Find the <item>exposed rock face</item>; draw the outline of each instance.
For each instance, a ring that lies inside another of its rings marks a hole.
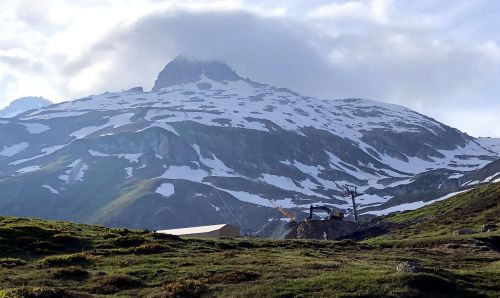
[[[285,239],[287,236],[297,224],[294,222],[291,223],[280,220],[270,220],[266,224],[256,231],[255,236],[259,238],[278,239]]]
[[[124,92],[129,93],[143,93],[144,91],[143,87],[137,86],[139,87],[134,87],[129,89],[126,91]]]
[[[454,235],[465,235],[472,234],[476,233],[476,231],[471,229],[460,229],[453,232]]]
[[[287,235],[286,239],[313,239],[330,240],[334,240],[347,235],[357,232],[360,228],[358,223],[351,221],[344,221],[332,219],[330,220],[310,220],[304,221],[292,228],[291,232]]]
[[[396,267],[396,271],[399,272],[409,272],[413,273],[422,271],[421,270],[421,268],[420,264],[414,261],[406,261],[399,263]]]
[[[193,61],[181,56],[179,56],[166,65],[166,66],[160,73],[158,78],[156,81],[152,91],[158,91],[163,88],[181,84],[196,82],[202,79],[203,75],[212,80],[217,82],[232,81],[236,81],[240,79],[234,70],[224,63],[217,61]]]

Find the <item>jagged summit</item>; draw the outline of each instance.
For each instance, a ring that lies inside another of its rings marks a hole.
[[[236,81],[240,79],[237,73],[226,64],[219,61],[206,61],[192,60],[182,56],[177,56],[174,60],[170,61],[160,73],[156,81],[152,91],[159,91],[160,89],[174,85],[196,82],[202,79],[202,75],[203,75],[212,80],[220,82],[229,81]]]

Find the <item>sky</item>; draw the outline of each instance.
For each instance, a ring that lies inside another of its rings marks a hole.
[[[169,61],[180,54],[199,59],[215,59],[225,61],[242,76],[256,81],[289,88],[303,94],[323,99],[364,98],[403,105],[474,136],[500,137],[500,23],[500,0],[421,0],[417,1],[397,0],[309,0],[305,1],[289,0],[223,0],[219,1],[185,0],[0,0],[0,109],[16,98],[27,96],[43,96],[55,102],[59,102],[109,91],[120,91],[139,85],[150,91],[158,74]]]

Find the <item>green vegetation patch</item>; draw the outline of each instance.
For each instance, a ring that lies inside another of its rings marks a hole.
[[[159,287],[154,289],[153,293],[147,297],[156,298],[179,297],[191,298],[192,297],[199,297],[208,290],[208,286],[203,282],[198,280],[193,280],[190,279],[186,280],[180,280],[165,284]]]
[[[89,274],[90,273],[86,270],[78,267],[68,267],[70,268],[65,268],[57,269],[52,272],[52,276],[57,279],[74,280],[78,280],[80,281],[85,279],[88,278]]]
[[[483,224],[499,224],[498,206],[499,184],[480,188],[418,210],[389,216],[382,219],[398,224],[386,234],[360,242],[351,241],[232,239],[183,239],[176,236],[124,229],[113,229],[95,225],[84,225],[65,222],[9,217],[0,217],[0,290],[0,297],[99,297],[103,295],[114,295],[118,297],[340,297],[500,297],[500,231],[479,232]],[[475,229],[477,233],[455,236],[452,231],[462,228]],[[407,272],[395,269],[406,263],[415,264],[416,270]]]
[[[94,257],[88,254],[84,253],[78,253],[76,254],[62,255],[52,256],[46,257],[41,260],[41,264],[44,266],[49,267],[70,266],[75,265],[89,265],[94,261]]]
[[[0,267],[8,267],[10,268],[19,266],[23,266],[27,264],[27,262],[21,259],[17,258],[0,258]]]
[[[92,293],[101,294],[113,294],[118,292],[121,290],[131,288],[139,287],[143,285],[142,281],[140,279],[130,276],[122,274],[117,275],[107,275],[99,277],[94,280],[95,285],[92,290]]]
[[[0,291],[0,297],[5,298],[59,298],[63,297],[72,298],[83,298],[91,296],[83,293],[76,293],[60,288],[38,287],[22,287],[18,288],[5,290],[2,294]]]

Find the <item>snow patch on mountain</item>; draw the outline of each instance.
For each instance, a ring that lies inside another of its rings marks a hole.
[[[0,152],[0,156],[7,157],[11,157],[21,152],[30,146],[29,145],[27,142],[24,142],[10,146],[4,146],[2,150]]]
[[[133,177],[133,167],[127,167],[124,169],[127,175],[126,178],[129,178]]]
[[[26,127],[27,131],[31,134],[39,134],[49,130],[50,128],[50,126],[38,123],[22,123],[22,125]]]
[[[194,169],[189,166],[169,166],[167,169],[159,178],[174,179],[180,179],[187,180],[195,182],[202,182],[205,177],[209,174],[205,171],[200,169]]]
[[[496,173],[486,178],[481,182],[483,183],[490,182],[494,180],[494,178],[498,177],[496,176],[500,177],[500,172]]]
[[[461,191],[455,192],[453,192],[439,198],[433,200],[427,201],[420,201],[409,203],[404,203],[397,206],[394,206],[386,209],[374,211],[369,211],[365,213],[379,216],[384,215],[390,214],[390,213],[408,210],[414,210],[433,203],[436,202],[448,199],[456,195],[469,191],[470,189]]]
[[[89,148],[88,152],[91,156],[96,157],[112,157],[123,158],[127,160],[131,163],[138,163],[140,158],[143,154],[144,153],[132,153],[114,154],[110,154],[102,153],[98,151]]]
[[[210,168],[210,175],[215,176],[236,177],[233,170],[229,168],[218,158],[213,154],[212,153],[210,158],[204,158],[201,153],[200,147],[196,144],[192,146],[195,150],[197,153],[199,157],[199,161],[204,165]]]
[[[77,159],[67,166],[68,170],[65,171],[65,174],[60,175],[58,178],[63,181],[67,183],[74,183],[83,181],[84,179],[85,172],[89,169],[89,166],[84,162],[80,159]]]
[[[41,109],[27,115],[27,117],[22,117],[19,119],[24,120],[31,120],[35,119],[42,120],[48,120],[56,118],[63,118],[83,115],[87,113],[86,111],[82,112],[57,111],[52,111],[51,113],[47,114],[43,114],[41,113],[45,110]]]
[[[163,183],[156,189],[156,193],[157,193],[167,198],[174,194],[175,194],[175,190],[174,185],[173,185],[170,183]]]
[[[27,173],[36,171],[40,169],[41,167],[38,165],[34,165],[36,166],[30,166],[22,168],[17,170],[16,172],[20,174],[25,174]]]
[[[30,158],[25,159],[17,160],[9,164],[13,165],[17,165],[43,157],[50,155],[64,147],[66,145],[55,145],[57,146],[53,146],[45,148],[40,149],[41,152],[43,152],[43,154],[41,154],[34,156]]]
[[[212,204],[209,204],[216,210],[214,211],[218,211],[216,212],[220,211],[221,208],[216,206]]]
[[[110,117],[107,123],[100,126],[91,126],[82,128],[77,131],[71,133],[70,135],[79,139],[86,137],[94,133],[106,128],[116,128],[127,125],[132,123],[129,119],[135,114],[131,113],[122,114]]]
[[[500,157],[500,138],[481,137],[476,139],[478,141],[480,145],[489,150],[492,152],[497,153]]]
[[[44,188],[50,191],[50,192],[54,194],[59,195],[59,191],[52,187],[48,185],[42,185],[42,188]]]
[[[147,129],[156,127],[161,128],[167,131],[169,131],[176,135],[177,136],[179,136],[179,133],[170,125],[164,122],[155,122],[146,127],[139,131],[147,130],[145,129]]]

